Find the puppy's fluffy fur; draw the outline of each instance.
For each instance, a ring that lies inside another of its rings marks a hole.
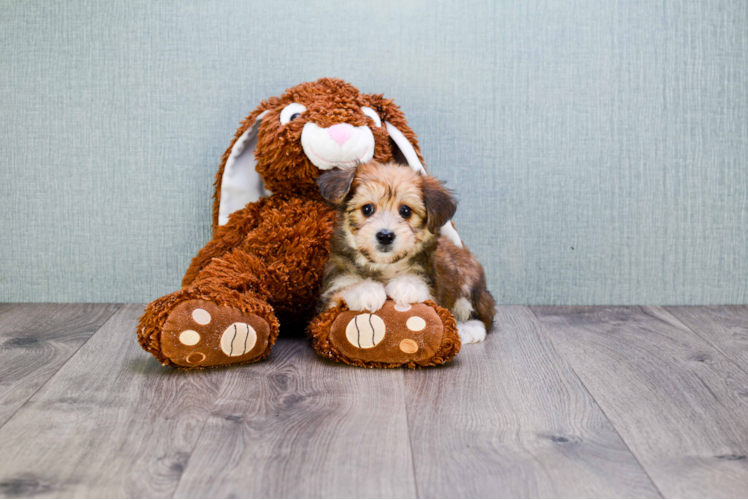
[[[323,197],[337,207],[340,216],[331,243],[331,255],[326,265],[320,310],[336,306],[344,301],[351,310],[377,311],[389,297],[401,305],[432,300],[454,313],[462,343],[481,342],[491,327],[495,311],[494,300],[488,291],[483,267],[466,248],[459,248],[448,239],[439,235],[439,230],[456,212],[456,202],[450,192],[436,179],[396,164],[381,164],[373,162],[352,169],[327,171],[317,179]]]

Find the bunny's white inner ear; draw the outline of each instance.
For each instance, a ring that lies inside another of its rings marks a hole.
[[[448,221],[440,230],[440,234],[447,237],[450,240],[457,246],[460,248],[463,246],[462,241],[457,231],[453,225],[452,221]]]
[[[426,173],[424,168],[419,159],[411,143],[395,126],[388,122],[385,122],[386,128],[390,137],[397,148],[398,149],[393,151],[393,156],[397,159],[402,156],[414,171],[419,172]]]
[[[248,203],[256,201],[265,194],[263,181],[255,169],[257,162],[254,154],[257,143],[258,130],[262,120],[268,111],[264,111],[257,118],[254,124],[247,129],[234,144],[225,166],[221,182],[218,224],[223,225],[227,223],[230,214],[245,207]]]
[[[396,148],[393,148],[393,156],[398,162],[403,163],[402,158],[414,171],[427,174],[423,166],[419,160],[418,156],[409,140],[396,127],[390,123],[386,122],[386,129]],[[461,248],[463,245],[460,237],[450,220],[440,229],[440,234],[447,237],[457,246]]]

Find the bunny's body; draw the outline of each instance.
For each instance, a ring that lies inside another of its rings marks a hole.
[[[341,80],[322,79],[290,88],[283,96],[266,100],[245,120],[225,154],[217,175],[213,221],[214,237],[194,258],[183,280],[182,288],[149,304],[137,328],[140,344],[163,363],[186,368],[195,368],[256,361],[267,356],[279,332],[279,318],[307,322],[317,302],[336,214],[323,200],[315,181],[321,171],[336,167],[342,168],[373,159],[382,162],[396,161],[396,156],[404,157],[413,169],[424,169],[415,138],[398,107],[380,95],[366,95]]]

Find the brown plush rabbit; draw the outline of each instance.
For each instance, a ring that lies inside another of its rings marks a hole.
[[[424,169],[416,138],[398,107],[381,95],[366,95],[339,79],[321,79],[315,82],[303,83],[261,103],[242,124],[224,156],[217,175],[213,220],[213,238],[194,258],[182,282],[182,289],[149,303],[138,325],[139,343],[165,365],[194,368],[253,362],[267,357],[283,323],[307,322],[314,312],[337,213],[323,200],[315,180],[324,169],[343,168],[374,159],[380,162],[397,161],[416,170]],[[451,314],[432,303],[418,305],[429,326],[419,333],[419,348],[409,347],[410,353],[374,350],[345,345],[345,321],[334,322],[339,314],[352,314],[343,307],[316,320],[311,333],[320,354],[354,364],[374,366],[426,365],[444,362],[455,355],[460,345]],[[405,320],[387,303],[380,316],[389,342],[396,346]],[[462,245],[450,222],[442,232]]]

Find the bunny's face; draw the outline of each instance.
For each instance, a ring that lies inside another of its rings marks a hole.
[[[320,196],[315,181],[321,172],[335,167],[344,169],[373,159],[382,163],[394,161],[409,166],[418,172],[424,169],[415,136],[408,126],[403,114],[393,101],[385,99],[382,95],[364,94],[342,80],[324,78],[314,82],[303,83],[287,90],[282,96],[265,100],[243,123],[230,147],[225,154],[217,175],[214,209],[214,227],[225,224],[230,214],[269,192],[308,196]]]
[[[273,192],[317,190],[314,181],[321,171],[337,168],[346,168],[375,159],[379,161],[392,161],[392,151],[385,125],[376,109],[372,97],[360,94],[356,88],[339,80],[323,79],[316,82],[302,84],[289,90],[279,99],[269,101],[259,129],[256,153],[257,164],[256,168],[263,180],[267,189]]]

